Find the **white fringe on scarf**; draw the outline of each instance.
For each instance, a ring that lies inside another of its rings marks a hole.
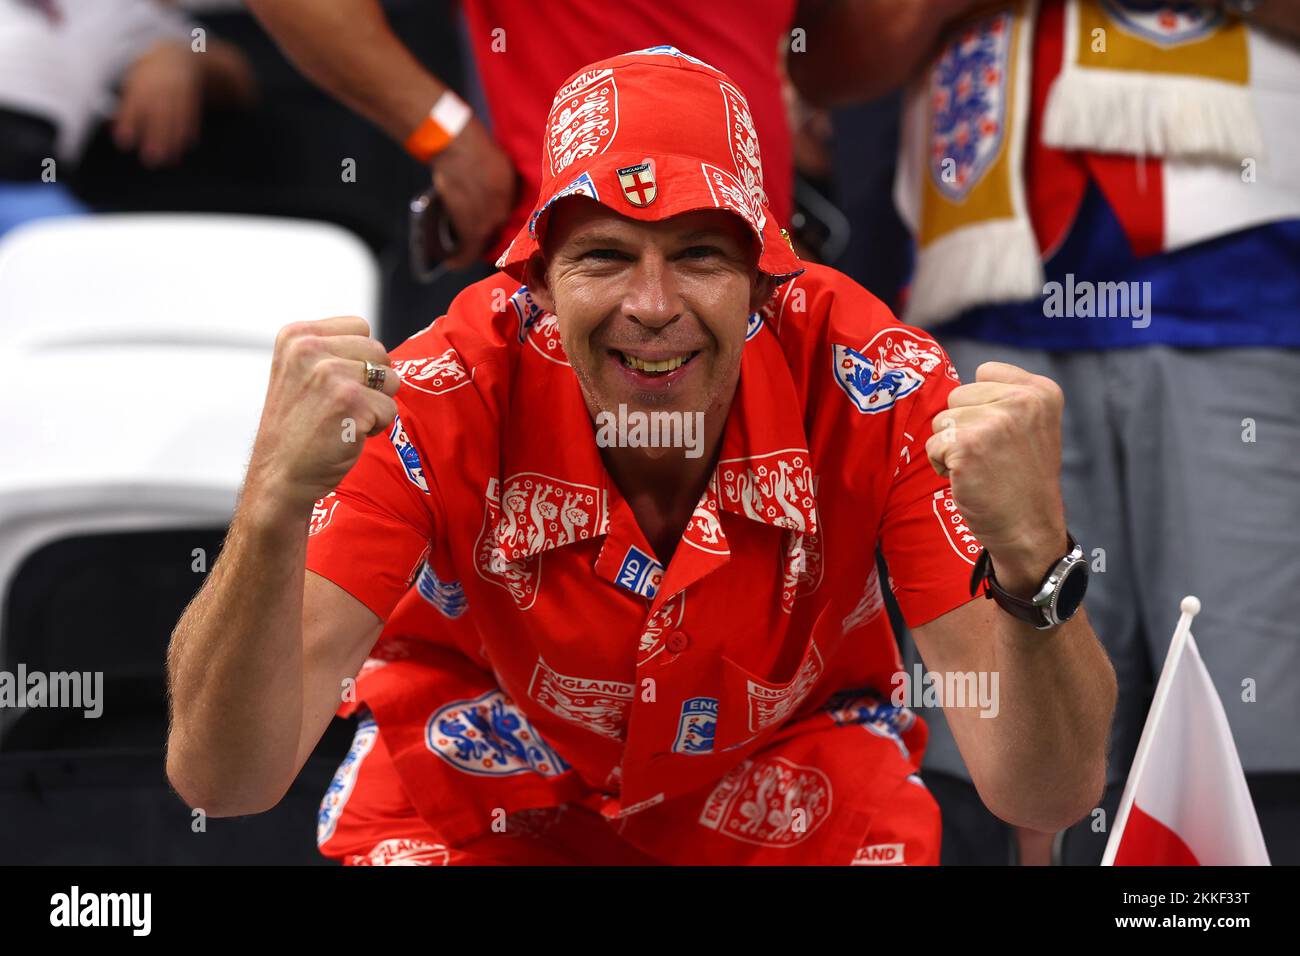
[[[1068,66],[1056,79],[1049,94],[1043,122],[1043,140],[1049,145],[1062,148],[1189,159],[1223,160],[1237,166],[1243,157],[1258,157],[1264,147],[1250,88],[1207,78],[1146,73],[1121,73]]]
[[[955,317],[974,305],[1031,300],[1042,295],[1045,279],[1034,230],[1026,217],[1018,217],[960,228],[934,241],[920,250],[902,319],[909,324],[921,327],[931,326]]]

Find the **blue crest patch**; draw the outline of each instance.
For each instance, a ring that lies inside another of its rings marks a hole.
[[[707,697],[688,698],[683,704],[676,738],[671,751],[680,754],[694,755],[709,754],[713,753],[719,702],[717,698]]]
[[[390,441],[397,453],[408,480],[425,494],[429,494],[429,487],[425,477],[420,453],[407,434],[401,421],[400,416],[396,416],[390,434]]]
[[[753,312],[748,316],[745,340],[746,342],[759,332],[763,325],[763,318],[760,312]]]
[[[426,744],[431,751],[460,771],[476,775],[507,776],[530,772],[551,778],[570,770],[570,765],[542,739],[526,716],[502,690],[494,689],[474,699],[451,702],[433,713],[426,726]]]
[[[909,754],[908,749],[901,739],[901,735],[911,729],[916,719],[915,713],[908,708],[880,701],[873,696],[856,696],[848,695],[835,695],[827,704],[825,708],[833,721],[838,725],[859,725],[878,736],[892,739],[906,758]]]
[[[534,301],[528,288],[525,284],[519,288],[510,298],[510,303],[516,312],[519,322],[518,340],[522,343],[525,339],[529,328],[544,314],[544,310]]]
[[[426,561],[422,567],[417,580],[417,590],[421,596],[447,618],[455,619],[461,616],[467,608],[467,601],[463,587],[459,581],[451,581],[445,582],[438,578],[430,564]]]
[[[898,400],[911,393],[924,382],[924,376],[911,367],[887,367],[883,361],[874,361],[855,349],[835,343],[832,347],[833,371],[837,383],[861,413],[876,413],[887,410]]]
[[[615,577],[618,584],[628,590],[645,597],[654,599],[666,568],[652,557],[634,546],[630,546]]]
[[[535,226],[537,221],[549,206],[559,199],[571,195],[584,195],[598,200],[599,198],[594,182],[589,174],[584,173],[551,196],[542,206],[535,210],[530,218],[528,230],[530,237],[536,238]]]
[[[318,812],[317,831],[317,846],[323,845],[333,834],[343,810],[353,790],[361,763],[372,748],[378,735],[377,722],[371,717],[366,717],[359,722],[352,744],[337,770],[323,798]]]

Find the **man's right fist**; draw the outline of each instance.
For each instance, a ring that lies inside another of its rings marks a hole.
[[[291,324],[281,329],[276,340],[267,395],[245,483],[244,497],[257,496],[259,503],[284,516],[307,517],[313,503],[333,490],[360,457],[365,437],[379,434],[391,425],[398,411],[393,397],[401,383],[382,344],[370,337],[369,323],[359,317],[345,316]],[[366,386],[366,361],[388,370],[382,393]]]

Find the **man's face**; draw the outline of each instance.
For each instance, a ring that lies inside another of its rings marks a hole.
[[[756,269],[757,250],[747,226],[734,214],[716,210],[687,213],[659,222],[642,223],[622,216],[587,198],[569,196],[552,206],[546,236],[545,265],[538,256],[529,263],[529,284],[537,303],[557,316],[562,343],[591,410],[616,412],[619,407],[696,412],[728,407],[738,379],[748,315],[760,307],[770,289],[770,280]]]

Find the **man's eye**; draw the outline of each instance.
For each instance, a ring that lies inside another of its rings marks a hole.
[[[626,258],[624,254],[618,250],[612,249],[598,249],[589,250],[583,254],[582,259],[592,259],[600,261],[615,261]]]
[[[701,245],[687,248],[680,254],[682,258],[693,259],[701,259],[721,255],[721,250],[714,246]]]

